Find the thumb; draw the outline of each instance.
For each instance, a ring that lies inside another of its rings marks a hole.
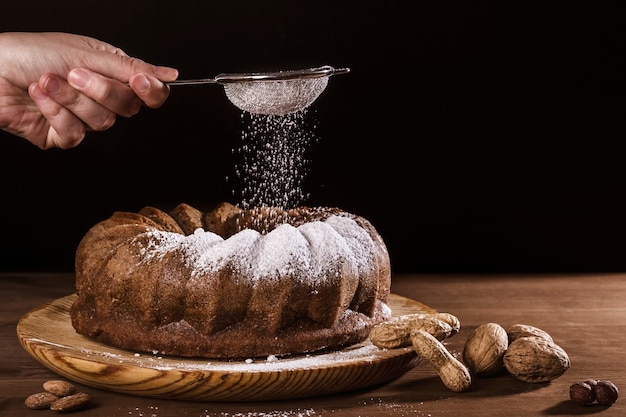
[[[170,67],[153,65],[138,58],[128,56],[124,54],[103,52],[97,55],[96,59],[91,61],[89,65],[85,65],[86,68],[99,73],[104,76],[118,80],[127,83],[133,75],[140,73],[146,73],[152,75],[161,81],[166,82],[178,79],[178,70]]]
[[[72,44],[77,43],[77,48],[82,52],[74,62],[74,68],[81,67],[97,72],[104,76],[118,80],[122,82],[128,82],[131,77],[138,73],[147,73],[152,75],[162,81],[174,81],[178,76],[178,71],[173,68],[150,64],[138,58],[132,57],[121,49],[106,42],[90,37],[61,34],[58,36],[66,36]]]

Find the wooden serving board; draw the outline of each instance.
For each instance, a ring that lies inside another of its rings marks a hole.
[[[77,296],[73,293],[31,311],[21,318],[17,326],[18,337],[25,350],[46,367],[64,377],[89,386],[126,394],[149,397],[205,401],[258,401],[300,398],[323,395],[370,387],[395,379],[417,365],[421,361],[412,348],[384,350],[374,346],[369,340],[337,351],[284,358],[266,358],[243,361],[229,361],[195,358],[165,357],[119,349],[90,339],[76,333],[71,324],[69,310]],[[433,309],[417,301],[393,294],[388,301],[394,316],[411,313],[434,313]]]

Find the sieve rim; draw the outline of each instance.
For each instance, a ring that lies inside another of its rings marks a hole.
[[[226,73],[220,74],[215,77],[215,81],[220,84],[224,84],[244,82],[267,81],[275,81],[297,79],[327,77],[336,74],[343,74],[349,72],[349,68],[342,68],[336,69],[328,65],[318,67],[294,70],[288,70],[273,72],[236,73]]]

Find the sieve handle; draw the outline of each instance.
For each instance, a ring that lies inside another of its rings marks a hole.
[[[203,79],[197,79],[177,80],[165,83],[168,85],[193,85],[212,84],[216,84],[217,80],[213,78],[207,78]]]
[[[221,74],[214,78],[191,79],[183,80],[177,80],[165,83],[168,85],[192,85],[215,84],[224,84],[238,82],[263,81],[271,81],[293,79],[313,78],[350,73],[350,68],[340,68],[336,69],[329,66],[301,70],[285,71],[270,73],[253,73],[231,74]]]
[[[213,84],[217,84],[218,82],[216,79],[212,78],[208,78],[206,79],[194,79],[180,80],[176,80],[168,82],[165,82],[165,84],[170,86],[181,85],[194,85]],[[123,83],[128,87],[129,83]]]
[[[221,74],[214,78],[178,80],[167,82],[168,85],[187,85],[220,84],[224,84],[240,82],[263,81],[272,81],[290,79],[296,79],[325,76],[334,74],[344,73],[346,69],[335,70],[331,67],[322,67],[314,69],[278,72],[274,73],[253,73],[231,74]]]

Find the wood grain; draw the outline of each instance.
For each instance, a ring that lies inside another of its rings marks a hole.
[[[569,355],[572,363],[571,368],[561,377],[549,383],[531,384],[520,381],[505,373],[489,378],[474,378],[470,390],[457,394],[446,388],[433,368],[425,360],[399,377],[381,384],[334,394],[274,401],[193,401],[123,394],[77,383],[78,390],[89,393],[93,400],[91,408],[76,414],[92,417],[333,417],[425,417],[513,417],[582,416],[621,417],[626,415],[626,365],[622,359],[626,353],[626,273],[588,273],[522,274],[393,274],[392,292],[420,302],[439,311],[453,313],[461,322],[460,332],[445,341],[445,346],[459,359],[466,339],[476,327],[488,322],[495,322],[505,326],[517,323],[531,324],[546,330]],[[74,292],[74,273],[0,273],[0,416],[40,417],[48,412],[28,409],[24,405],[25,397],[42,390],[43,382],[60,376],[36,360],[22,347],[16,334],[17,322],[30,310]],[[569,401],[569,385],[588,378],[609,379],[618,386],[622,395],[613,406],[581,406]]]
[[[377,385],[399,377],[417,365],[420,360],[411,348],[380,350],[367,341],[339,351],[277,359],[271,358],[249,361],[224,361],[160,356],[123,350],[97,342],[76,333],[71,325],[69,310],[76,298],[75,293],[55,300],[31,311],[21,318],[16,328],[20,342],[27,352],[42,364],[61,376],[89,386],[126,394],[159,398],[169,398],[199,401],[248,401],[290,399],[330,394]],[[412,299],[392,294],[389,304],[395,315],[419,312],[435,312],[432,308]]]

